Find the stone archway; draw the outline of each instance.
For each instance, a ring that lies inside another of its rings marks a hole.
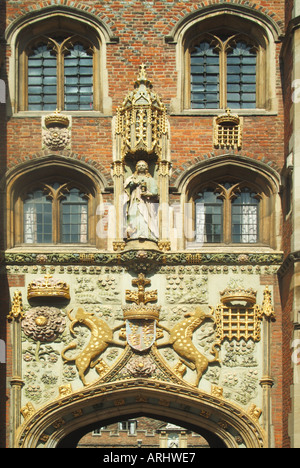
[[[68,448],[75,445],[87,427],[91,427],[100,421],[104,423],[138,414],[148,415],[187,425],[196,431],[210,437],[210,442],[213,447],[239,448],[261,448],[266,447],[265,434],[252,416],[240,408],[221,398],[206,393],[199,390],[174,384],[159,382],[149,379],[133,379],[127,381],[89,386],[82,390],[58,399],[45,406],[27,418],[19,429],[16,441],[16,447],[23,448]]]

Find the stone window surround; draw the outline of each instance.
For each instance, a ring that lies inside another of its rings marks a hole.
[[[8,113],[16,117],[38,116],[42,115],[46,112],[26,111],[26,55],[25,48],[33,39],[46,34],[50,34],[60,29],[71,34],[88,38],[92,45],[94,56],[94,111],[70,111],[70,114],[79,115],[111,115],[112,109],[112,101],[108,94],[108,86],[106,62],[106,44],[119,42],[117,38],[113,37],[111,33],[100,22],[96,22],[83,13],[75,13],[71,10],[63,8],[54,8],[40,11],[32,15],[30,14],[23,17],[22,21],[18,21],[9,28],[6,33],[7,42],[11,49],[11,53],[8,79],[9,81],[10,97],[9,102],[12,109],[8,109]]]
[[[228,6],[217,5],[190,15],[174,27],[170,35],[165,38],[168,44],[176,46],[177,80],[177,97],[172,99],[170,111],[171,115],[217,115],[225,109],[190,109],[190,49],[193,43],[210,31],[219,30],[226,25],[226,30],[232,30],[234,34],[243,33],[248,35],[249,39],[258,45],[257,72],[258,79],[257,96],[257,109],[238,109],[239,115],[273,115],[278,113],[278,104],[276,96],[276,64],[275,59],[276,43],[280,41],[278,28],[266,17],[249,12],[247,8],[236,8],[232,5]]]

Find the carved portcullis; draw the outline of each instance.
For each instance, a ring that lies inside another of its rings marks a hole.
[[[261,322],[263,312],[261,308],[256,302],[256,292],[251,288],[247,289],[241,288],[227,288],[222,292],[220,294],[221,302],[214,311],[215,318],[217,329],[217,337],[220,344],[226,337],[230,342],[233,338],[238,341],[243,340],[247,341],[251,339],[255,342],[259,342],[261,338]]]

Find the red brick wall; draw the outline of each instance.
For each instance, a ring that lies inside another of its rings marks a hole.
[[[78,444],[78,448],[119,448],[123,447],[130,448],[138,448],[138,442],[142,448],[160,448],[160,433],[159,429],[167,424],[160,421],[145,417],[139,417],[137,420],[137,426],[136,433],[132,434],[125,430],[121,430],[119,427],[119,423],[112,424],[108,426],[98,434],[89,433],[82,437]],[[201,436],[195,433],[188,431],[187,436],[187,446],[192,448],[201,447],[201,448],[208,447],[206,440]]]
[[[175,45],[166,43],[164,39],[178,22],[187,14],[195,11],[197,5],[206,5],[212,2],[200,2],[196,1],[184,2],[173,1],[145,2],[86,1],[71,3],[92,10],[103,22],[107,22],[113,32],[119,39],[119,44],[107,44],[107,60],[109,95],[112,99],[114,116],[117,107],[121,104],[127,92],[133,90],[133,84],[137,76],[140,64],[144,62],[147,66],[148,77],[152,82],[155,90],[169,109],[171,99],[176,97],[177,91],[176,51]],[[283,140],[281,91],[279,61],[279,54],[277,60],[277,92],[279,103],[279,116],[257,117],[246,117],[244,123],[244,139],[243,150],[251,157],[275,163],[278,167],[282,167]],[[179,166],[192,158],[214,152],[212,133],[213,117],[178,117],[172,116],[170,120],[171,124],[171,149],[174,171]],[[109,170],[112,157],[111,117],[94,118],[84,119],[73,117],[72,142],[72,151],[80,156],[98,160]],[[41,122],[39,118],[23,119],[11,118],[8,124],[8,162],[27,158],[41,150]],[[268,2],[263,1],[247,2],[242,1],[234,3],[250,5],[256,10],[268,11],[275,21],[284,22],[284,1]],[[29,1],[23,2],[7,2],[7,23],[20,16],[20,12],[39,8],[43,5],[48,5],[50,1],[39,2]],[[65,3],[60,0],[55,3]],[[89,141],[88,148],[85,141]]]

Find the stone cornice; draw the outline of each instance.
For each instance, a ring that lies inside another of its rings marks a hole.
[[[300,251],[294,251],[287,255],[283,261],[278,271],[278,275],[281,277],[283,277],[286,273],[291,267],[291,266],[300,261]]]
[[[165,265],[171,266],[176,265],[278,265],[278,269],[282,264],[283,260],[282,252],[264,253],[241,253],[207,252],[203,253],[199,252],[162,252],[154,250],[132,250],[121,252],[79,252],[40,253],[8,252],[0,252],[0,265],[6,266],[11,265],[79,265],[110,266],[116,265],[123,266],[136,271],[152,271],[156,268]]]

